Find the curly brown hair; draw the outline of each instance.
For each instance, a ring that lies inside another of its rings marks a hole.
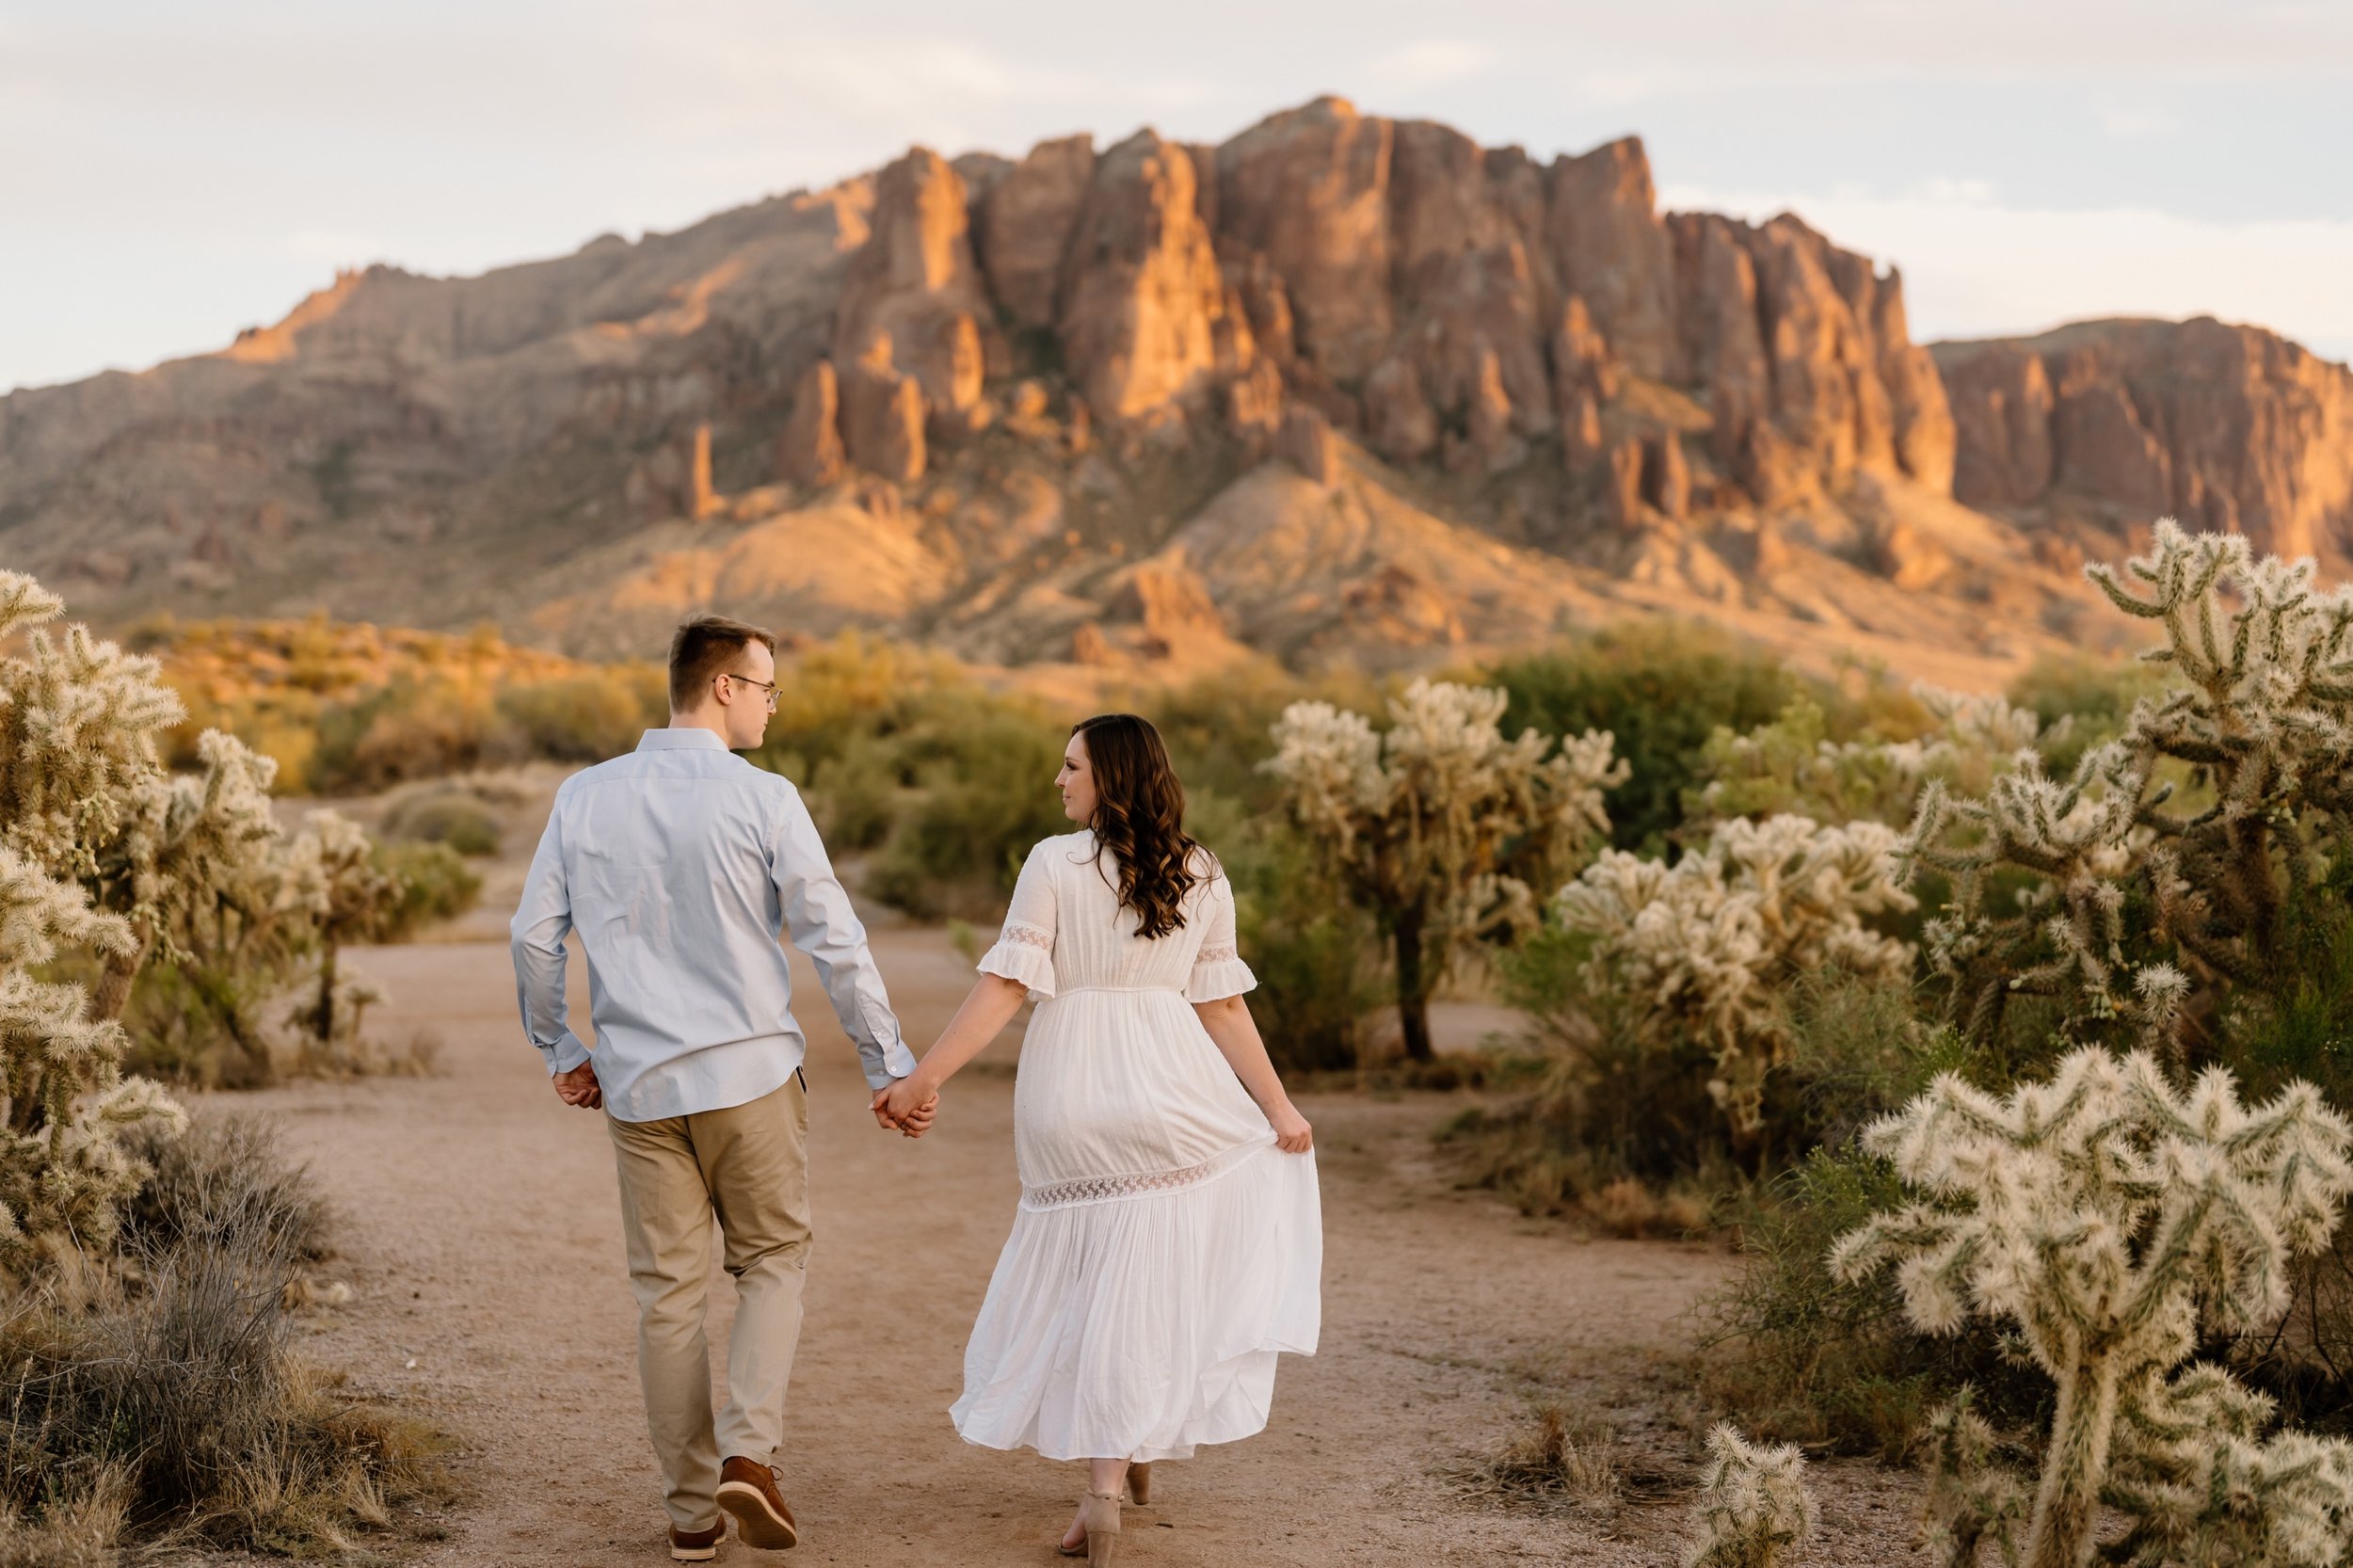
[[[1096,837],[1098,872],[1102,849],[1110,848],[1117,867],[1119,904],[1138,913],[1140,936],[1156,939],[1184,926],[1183,899],[1209,874],[1207,853],[1182,830],[1185,792],[1157,729],[1146,719],[1127,712],[1092,716],[1074,726],[1071,733],[1083,737],[1098,796],[1089,824]]]

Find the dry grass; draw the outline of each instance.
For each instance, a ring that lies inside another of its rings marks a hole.
[[[1625,1497],[1622,1447],[1613,1426],[1598,1416],[1572,1415],[1556,1403],[1538,1405],[1528,1428],[1519,1432],[1494,1457],[1444,1471],[1441,1476],[1460,1496],[1501,1505],[1550,1511],[1612,1510]]]
[[[452,1487],[437,1458],[442,1444],[430,1430],[353,1396],[340,1376],[309,1366],[289,1351],[291,1304],[329,1299],[306,1272],[324,1252],[325,1212],[305,1174],[288,1164],[265,1123],[246,1119],[205,1125],[154,1152],[155,1173],[128,1217],[120,1255],[110,1263],[51,1271],[20,1284],[0,1307],[0,1568],[56,1568],[113,1562],[123,1544],[203,1544],[286,1555],[351,1556],[369,1536],[417,1532],[417,1507],[448,1501]]]
[[[445,1043],[439,1032],[420,1026],[396,1042],[369,1035],[321,1043],[314,1034],[298,1034],[279,1067],[283,1077],[331,1080],[381,1077],[418,1078],[434,1076]]]

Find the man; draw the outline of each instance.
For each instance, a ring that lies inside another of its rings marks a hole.
[[[807,1192],[805,1040],[790,1011],[790,977],[779,929],[813,959],[840,1021],[857,1046],[869,1086],[880,1092],[915,1069],[857,920],[795,787],[730,753],[759,745],[776,700],[773,635],[727,617],[703,616],[680,626],[670,646],[668,728],[645,731],[636,751],[577,773],[560,788],[510,930],[521,1016],[566,1104],[608,1112],[639,1328],[639,1362],[649,1427],[664,1476],[674,1560],[711,1560],[731,1514],[745,1544],[769,1549],[795,1545],[798,1532],[773,1469],[798,1331],[809,1230]],[[728,1400],[713,1422],[704,1319],[714,1215],[740,1299],[728,1357]],[[567,1026],[565,936],[577,930],[589,963],[595,1057]],[[936,1098],[900,1122],[876,1110],[879,1124],[920,1137],[936,1112]]]

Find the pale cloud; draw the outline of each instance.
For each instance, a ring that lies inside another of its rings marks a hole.
[[[386,248],[380,239],[371,236],[312,229],[301,229],[288,235],[284,248],[287,254],[304,261],[338,266],[359,265],[386,255]]]
[[[1721,211],[1757,220],[1791,210],[1841,245],[1902,267],[1913,333],[1920,338],[1994,336],[2037,331],[2070,320],[2118,315],[2181,317],[2202,314],[2275,328],[2322,351],[2341,354],[2353,338],[2353,295],[2343,284],[2353,273],[2353,221],[2201,221],[2140,207],[2058,211],[2001,204],[1980,182],[1943,180],[1890,197],[1844,192],[1765,192],[1668,186],[1661,200],[1675,208]]]
[[[1366,84],[1387,90],[1409,91],[1452,83],[1479,75],[1492,67],[1497,58],[1493,49],[1463,40],[1434,38],[1417,40],[1388,51],[1366,62],[1361,71]]]
[[[2173,129],[2175,122],[2169,114],[2161,110],[2144,107],[2105,106],[2098,111],[2097,120],[2104,132],[2112,136],[2137,137],[2159,134]]]

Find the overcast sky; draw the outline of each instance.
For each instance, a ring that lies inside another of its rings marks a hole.
[[[2341,360],[2353,351],[2353,0],[1191,0],[1186,4],[763,4],[749,0],[0,0],[0,390],[220,347],[243,326],[274,320],[341,265],[378,260],[454,274],[567,251],[600,232],[676,229],[721,208],[877,166],[909,143],[1017,153],[1044,136],[1089,129],[1105,144],[1146,122],[1183,139],[1223,139],[1273,110],[1334,90],[1373,112],[1442,119],[1490,143],[1518,142],[1542,157],[1640,132],[1667,203],[1762,216],[1790,207],[1842,243],[1902,265],[1919,337],[2024,331],[2094,313],[2213,314],[2271,326]]]

